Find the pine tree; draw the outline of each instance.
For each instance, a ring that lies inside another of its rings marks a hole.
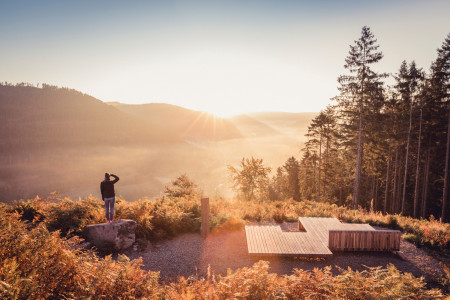
[[[371,69],[371,65],[380,61],[383,56],[382,52],[378,51],[379,46],[369,27],[362,27],[361,37],[355,41],[355,45],[350,45],[349,55],[346,59],[346,64],[343,66],[350,71],[350,75],[343,75],[338,78],[340,95],[335,98],[344,109],[352,114],[354,118],[350,117],[351,123],[357,127],[356,165],[353,198],[353,208],[357,208],[359,203],[363,149],[364,108],[374,95],[379,95],[382,91],[383,83],[379,80],[387,75],[383,74],[378,74]]]
[[[438,56],[432,67],[431,82],[432,89],[436,101],[441,103],[443,110],[447,112],[448,123],[447,130],[447,134],[445,156],[444,178],[441,217],[442,221],[447,222],[450,220],[450,215],[448,207],[448,193],[449,161],[450,139],[450,35],[449,33],[442,46],[437,50]]]
[[[298,161],[295,157],[290,157],[286,162],[283,167],[287,174],[287,197],[292,198],[297,201],[300,201],[300,197],[301,197],[300,193],[299,174],[300,165]]]
[[[401,97],[401,101],[406,104],[407,102],[409,105],[409,122],[406,140],[406,145],[405,164],[403,182],[402,196],[401,205],[401,213],[404,215],[405,211],[406,189],[407,185],[408,171],[409,155],[411,135],[412,125],[413,111],[414,103],[418,94],[418,87],[420,83],[424,78],[422,70],[417,68],[415,62],[411,62],[408,69],[406,61],[403,61],[400,68],[398,75],[396,77],[397,83],[396,87]]]

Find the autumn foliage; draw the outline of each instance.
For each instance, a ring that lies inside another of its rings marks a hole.
[[[426,283],[410,274],[403,274],[393,266],[370,268],[363,271],[341,270],[337,276],[331,272],[331,268],[316,269],[312,271],[296,270],[290,275],[280,276],[269,272],[269,263],[262,260],[252,267],[230,271],[224,276],[209,275],[205,278],[198,277],[182,278],[169,283],[160,283],[158,272],[143,271],[141,259],[132,261],[122,254],[116,260],[108,256],[101,258],[94,251],[77,248],[80,239],[76,234],[83,225],[100,221],[104,215],[101,202],[93,197],[75,201],[55,196],[44,199],[38,198],[10,206],[0,205],[0,298],[10,299],[77,298],[134,299],[138,298],[159,299],[230,299],[234,298],[249,299],[335,299],[343,298],[360,299],[382,299],[403,298],[438,299],[443,297],[439,290],[426,288]],[[423,239],[441,246],[447,245],[449,229],[437,221],[415,221],[398,216],[387,216],[361,211],[350,211],[323,203],[290,201],[240,205],[238,201],[213,200],[212,205],[212,225],[219,230],[240,229],[246,220],[273,221],[274,216],[283,220],[293,220],[297,215],[314,216],[335,216],[347,221],[369,222],[379,225],[390,225],[414,232],[421,232]],[[188,231],[198,231],[199,201],[193,198],[184,199],[142,200],[131,203],[119,199],[117,211],[119,217],[135,219],[138,223],[138,233],[141,238],[158,239]],[[161,233],[162,227],[173,223]],[[65,224],[56,231],[58,224]],[[185,228],[180,224],[191,224]]]

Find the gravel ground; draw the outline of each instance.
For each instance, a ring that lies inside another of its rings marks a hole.
[[[336,253],[331,257],[324,259],[305,259],[290,257],[276,257],[272,256],[256,257],[248,255],[245,230],[212,233],[205,240],[198,234],[184,234],[173,239],[164,241],[157,244],[149,244],[145,250],[124,252],[131,259],[142,257],[145,270],[160,271],[161,280],[166,281],[176,280],[179,276],[189,277],[196,274],[204,277],[209,266],[213,274],[226,274],[228,268],[232,270],[244,267],[250,267],[259,260],[265,260],[270,262],[270,271],[279,274],[291,274],[294,268],[310,270],[316,267],[321,268],[328,266],[334,267],[332,272],[339,273],[337,266],[346,269],[350,267],[354,270],[364,270],[366,266],[370,267],[385,266],[392,263],[399,271],[411,273],[417,277],[423,276],[427,282],[433,283],[437,277],[443,276],[444,272],[441,266],[437,260],[429,256],[426,252],[403,240],[401,242],[400,251],[384,253],[376,252],[356,252]],[[281,228],[286,231],[297,231],[297,223],[284,223]]]

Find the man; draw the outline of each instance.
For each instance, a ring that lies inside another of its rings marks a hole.
[[[105,173],[105,177],[104,181],[101,182],[100,187],[103,201],[105,202],[105,207],[107,223],[111,223],[113,219],[114,209],[115,197],[114,184],[119,181],[119,179],[116,175],[112,174]],[[110,177],[114,177],[113,181],[110,180]]]

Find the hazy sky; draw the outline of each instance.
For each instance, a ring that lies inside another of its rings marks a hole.
[[[362,26],[368,25],[377,38],[385,57],[376,69],[386,72],[396,72],[402,60],[416,60],[417,64],[427,70],[450,29],[450,1],[416,1],[412,0],[392,1],[331,1],[240,0],[208,1],[43,1],[0,1],[0,81],[17,82],[46,83],[73,88],[105,101],[118,101],[126,103],[164,102],[223,115],[251,111],[318,111],[330,103],[329,99],[337,94],[337,77],[345,72],[343,67],[350,45],[359,37]]]

